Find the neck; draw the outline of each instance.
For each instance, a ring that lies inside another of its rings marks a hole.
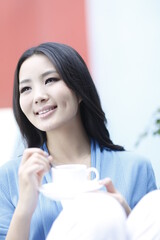
[[[90,142],[88,137],[81,122],[79,123],[81,124],[71,124],[70,126],[64,127],[60,129],[55,130],[49,133],[47,133],[47,145],[50,155],[52,155],[53,159],[53,163],[56,165],[60,164],[77,163],[85,164],[90,167]]]

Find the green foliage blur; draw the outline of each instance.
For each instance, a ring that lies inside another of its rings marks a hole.
[[[142,132],[142,133],[138,138],[138,139],[135,145],[136,147],[148,136],[160,136],[160,108],[158,108],[154,113],[152,117],[151,122],[144,132]]]

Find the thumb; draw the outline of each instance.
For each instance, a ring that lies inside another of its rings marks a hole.
[[[101,179],[100,184],[101,184],[105,186],[107,191],[110,193],[117,193],[117,190],[116,190],[112,181],[110,178],[106,178],[102,180]]]

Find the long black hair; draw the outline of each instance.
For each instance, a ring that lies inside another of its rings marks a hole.
[[[110,138],[109,133],[106,126],[107,122],[105,115],[102,109],[100,101],[96,88],[86,65],[84,61],[77,51],[71,47],[67,45],[58,43],[51,42],[47,42],[39,45],[40,46],[33,47],[25,51],[22,55],[19,60],[16,68],[14,80],[13,97],[13,110],[15,118],[20,129],[22,135],[27,143],[28,147],[40,147],[46,140],[46,133],[38,129],[33,125],[31,123],[24,114],[21,109],[19,101],[20,94],[19,91],[19,73],[21,66],[24,61],[30,57],[35,54],[44,54],[52,62],[60,76],[69,88],[73,90],[75,94],[81,98],[82,100],[80,104],[80,111],[82,122],[86,131],[87,135],[98,142],[101,148],[106,147],[113,150],[122,151],[125,149],[121,146],[113,144]]]

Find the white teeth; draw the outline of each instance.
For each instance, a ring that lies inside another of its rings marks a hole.
[[[38,112],[38,115],[44,114],[52,110],[52,108],[42,111]]]

